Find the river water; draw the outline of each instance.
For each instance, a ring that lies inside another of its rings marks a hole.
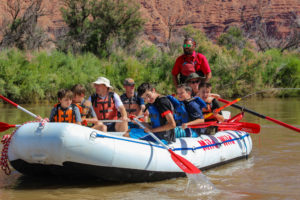
[[[120,199],[141,199],[145,200],[150,199],[188,199],[192,200],[197,199],[288,199],[300,199],[300,133],[296,132],[250,114],[246,113],[243,121],[258,123],[262,126],[260,134],[252,134],[253,148],[252,152],[248,159],[239,160],[225,165],[208,170],[203,172],[214,185],[217,189],[212,192],[207,193],[199,192],[197,187],[188,186],[188,178],[181,178],[149,183],[112,183],[96,181],[83,180],[67,180],[60,178],[49,178],[45,179],[26,177],[15,171],[8,177],[0,170],[0,200],[14,200],[18,199],[27,200],[43,199],[44,200],[69,200]],[[269,98],[263,99],[254,99],[242,100],[240,104],[259,113],[300,128],[300,98],[277,99]],[[32,119],[31,117],[19,110],[9,105],[0,104],[0,121],[12,124],[21,124]],[[51,106],[47,105],[21,105],[25,108],[36,114],[49,117]],[[228,108],[234,115],[238,112],[235,108]],[[6,135],[14,130],[11,129],[1,133]]]

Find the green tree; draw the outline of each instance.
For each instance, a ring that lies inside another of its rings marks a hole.
[[[246,41],[243,35],[243,31],[237,27],[230,27],[227,31],[226,33],[221,34],[218,40],[218,44],[224,46],[226,46],[227,49],[230,49],[236,47],[240,49],[242,49],[245,47]]]
[[[3,4],[4,11],[3,14],[3,19],[1,19],[0,28],[0,35],[2,35],[2,38],[0,38],[0,50],[10,47],[14,47],[18,48],[22,50],[32,50],[37,49],[46,45],[49,40],[47,36],[42,28],[38,26],[38,20],[39,18],[48,14],[49,9],[45,9],[44,6],[43,0],[30,0],[26,1],[18,0],[10,0]],[[0,5],[3,3],[1,1]]]
[[[99,56],[105,56],[110,55],[113,48],[118,47],[124,48],[130,45],[142,30],[143,29],[144,21],[141,17],[138,4],[137,4],[130,0],[65,0],[65,8],[61,9],[63,17],[68,27],[68,31],[66,36],[62,42],[61,49],[71,49],[76,52],[91,52]]]

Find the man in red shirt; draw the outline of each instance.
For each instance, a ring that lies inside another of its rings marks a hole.
[[[173,81],[176,88],[179,83],[184,83],[186,78],[192,73],[196,72],[200,77],[205,77],[204,81],[207,82],[211,79],[212,75],[208,62],[205,56],[199,53],[195,52],[196,44],[196,43],[193,38],[188,37],[184,41],[183,48],[184,54],[180,56],[177,58],[173,68],[172,71]],[[179,81],[178,79],[178,75],[180,74]]]

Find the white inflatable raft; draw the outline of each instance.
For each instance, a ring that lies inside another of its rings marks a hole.
[[[31,175],[65,175],[87,177],[96,177],[104,180],[115,181],[137,182],[146,181],[155,181],[186,175],[182,171],[173,161],[168,151],[159,144],[141,140],[123,137],[110,133],[106,133],[82,126],[74,124],[62,123],[46,123],[44,127],[35,122],[22,125],[15,133],[12,138],[8,151],[8,157],[11,164],[16,170],[24,174]],[[203,135],[197,138],[177,138],[175,143],[169,144],[175,153],[187,159],[197,167],[202,170],[219,165],[248,156],[252,149],[252,141],[249,133],[238,131],[224,131],[211,135]]]

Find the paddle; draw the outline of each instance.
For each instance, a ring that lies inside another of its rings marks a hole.
[[[246,122],[225,122],[221,123],[213,122],[207,122],[196,125],[191,125],[187,127],[192,128],[206,128],[210,126],[215,126],[219,127],[219,130],[234,130],[245,131],[245,132],[258,134],[260,131],[260,125],[258,124]]]
[[[0,94],[0,98],[7,102],[16,107],[24,112],[25,112],[35,118],[37,118],[37,115],[34,114],[24,108],[10,100],[5,97],[1,95]]]
[[[264,115],[260,114],[256,112],[243,107],[235,104],[233,105],[231,105],[231,106],[242,110],[261,118],[266,119],[280,125],[295,131],[300,132],[300,129],[296,127],[290,125],[280,121]],[[230,102],[224,99],[219,98],[218,100],[221,102],[228,104],[226,103]]]
[[[231,102],[229,102],[225,105],[224,105],[221,107],[217,109],[216,108],[214,112],[218,113],[219,112],[225,108],[232,105],[241,100],[241,98],[238,98],[236,99]],[[209,113],[204,116],[204,119],[206,119],[214,114],[213,113],[213,112]]]
[[[195,166],[190,162],[184,158],[178,155],[171,150],[171,148],[166,145],[158,138],[151,132],[148,132],[148,134],[164,147],[167,151],[168,150],[171,155],[172,160],[177,164],[179,168],[180,168],[186,173],[193,174],[197,174],[202,172]],[[145,129],[145,127],[138,119],[134,118],[132,119],[143,129]]]
[[[7,129],[16,127],[20,127],[22,125],[13,125],[2,122],[0,122],[0,132],[6,131]]]

